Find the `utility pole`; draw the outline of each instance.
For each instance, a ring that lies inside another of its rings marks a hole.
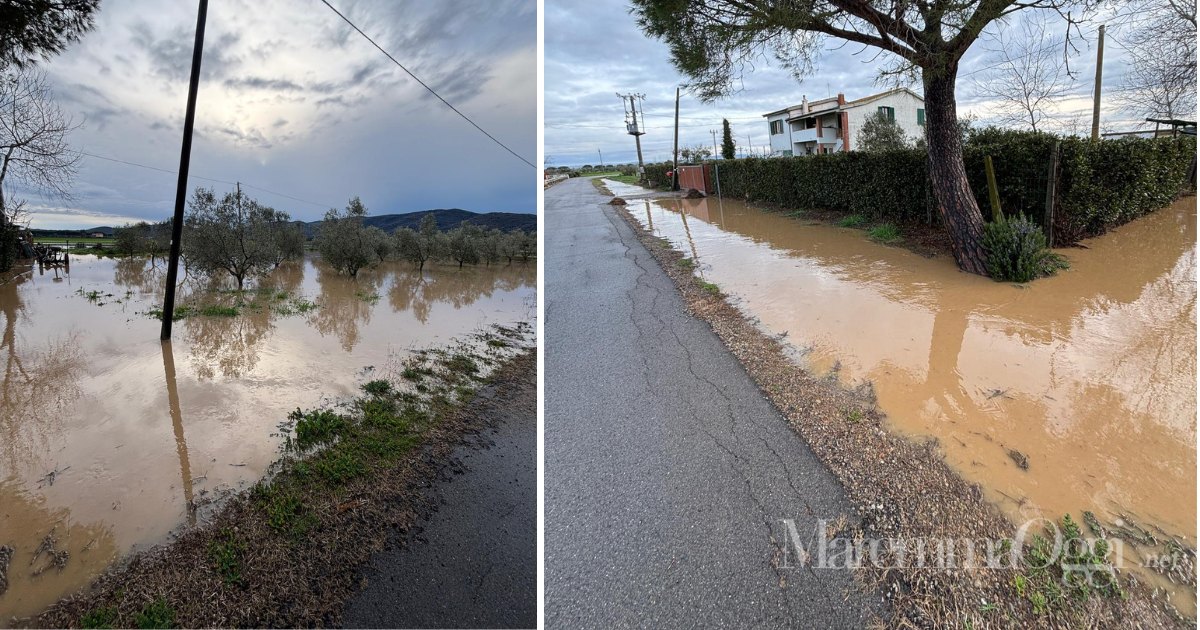
[[[1099,140],[1099,126],[1101,97],[1102,79],[1103,49],[1104,45],[1105,25],[1099,26],[1099,34],[1096,67],[1092,128],[1091,139],[1093,142]]]
[[[601,150],[597,150],[598,154],[600,163],[601,170],[602,169],[604,168],[604,164],[602,155]]]
[[[751,139],[749,132],[747,135],[747,145],[748,149],[747,153],[747,157],[753,157],[753,147],[750,137]]]
[[[640,136],[646,134],[639,122],[644,123],[644,115],[640,115],[638,101],[644,100],[644,94],[634,93],[623,95],[618,93],[617,96],[622,99],[625,110],[625,118],[627,133],[634,136],[637,150],[639,182],[644,178],[644,166],[642,150],[640,143]],[[628,105],[625,104],[628,99]]]
[[[675,105],[674,143],[673,154],[673,174],[672,191],[679,191],[678,156],[679,115],[680,88],[677,86],[677,91]]]
[[[713,159],[716,159],[716,157],[719,153],[717,146],[716,136],[717,132],[716,130],[710,130],[710,134],[712,135],[713,143]]]
[[[172,227],[172,236],[168,264],[160,340],[169,342],[171,335],[176,286],[178,271],[184,213],[196,103],[200,74],[208,0],[199,0],[198,13],[188,95],[186,107],[180,165],[178,176],[177,191]]]

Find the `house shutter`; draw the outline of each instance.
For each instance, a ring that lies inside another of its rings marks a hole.
[[[878,111],[886,116],[887,120],[891,121],[895,121],[895,111],[893,107],[885,106],[879,106]]]
[[[925,126],[925,110],[921,108],[917,108],[917,124],[921,126]]]

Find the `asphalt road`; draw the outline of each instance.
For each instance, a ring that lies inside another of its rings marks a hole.
[[[545,616],[547,628],[653,627],[658,628],[739,627],[853,628],[865,625],[869,603],[844,570],[798,568],[778,568],[780,546],[786,541],[782,519],[791,519],[809,546],[819,517],[830,522],[851,511],[840,485],[780,416],[706,324],[688,315],[672,282],[587,179],[571,179],[545,192]]]
[[[496,424],[481,435],[491,445],[466,444],[454,450],[448,472],[433,488],[441,505],[418,534],[409,534],[404,545],[376,554],[366,572],[367,586],[347,602],[342,621],[345,627],[378,628],[531,628],[536,626],[537,585],[536,512],[537,501],[536,464],[537,443],[536,390],[531,383],[512,399],[502,400],[489,414]]]

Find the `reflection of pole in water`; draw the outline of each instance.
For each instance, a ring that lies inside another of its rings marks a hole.
[[[647,200],[644,201],[647,217],[649,231],[652,233],[654,229],[651,212],[651,203]]]
[[[681,203],[679,208],[679,212],[682,220],[686,237],[693,255],[692,260],[698,265],[699,262],[698,255],[694,241],[690,232],[690,228],[686,219],[687,211],[683,204]]]
[[[170,414],[172,419],[177,450],[180,463],[181,475],[189,524],[194,525],[196,521],[193,499],[193,484],[186,442],[183,430],[182,416],[177,387],[172,345],[167,341],[161,344],[162,350]]]

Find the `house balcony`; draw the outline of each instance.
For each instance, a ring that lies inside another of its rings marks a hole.
[[[819,137],[817,128],[805,129],[801,130],[797,129],[792,130],[791,138],[793,143],[801,143],[814,142],[822,144],[833,144],[840,138],[841,130],[837,128],[827,127],[821,130],[821,134]]]

